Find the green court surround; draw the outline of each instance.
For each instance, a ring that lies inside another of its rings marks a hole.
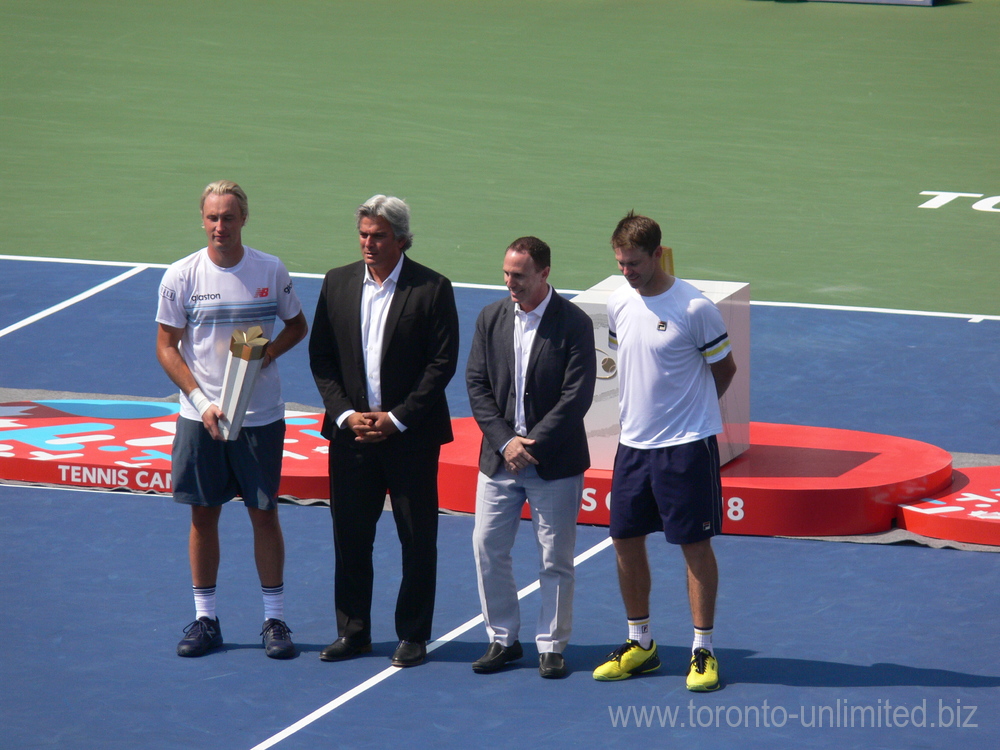
[[[1000,212],[975,210],[967,197],[935,209],[920,209],[924,190],[1000,195],[996,123],[1000,122],[1000,1],[983,0],[924,7],[747,0],[656,1],[540,0],[301,2],[286,6],[263,2],[10,2],[0,5],[0,64],[5,72],[0,98],[0,253],[167,263],[203,244],[195,200],[204,184],[221,176],[238,180],[251,196],[247,243],[281,255],[292,271],[319,272],[357,257],[351,210],[375,191],[402,195],[414,206],[415,256],[463,282],[496,283],[499,249],[518,235],[537,233],[554,247],[553,282],[562,288],[583,288],[615,271],[607,240],[615,221],[631,207],[662,222],[682,276],[751,281],[754,299],[989,314],[1000,313],[996,248]]]

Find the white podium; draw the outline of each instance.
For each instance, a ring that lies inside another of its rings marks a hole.
[[[722,465],[749,449],[750,361],[750,289],[748,283],[738,282],[708,281],[685,279],[716,304],[723,316],[738,369],[735,378],[720,403],[725,432],[718,437]],[[615,275],[604,280],[573,298],[573,302],[586,312],[593,320],[597,363],[597,381],[593,403],[585,420],[593,469],[612,469],[619,436],[617,353],[608,346],[609,323],[607,313],[607,299],[611,292],[627,283],[623,276]]]

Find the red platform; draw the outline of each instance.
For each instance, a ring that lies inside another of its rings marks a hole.
[[[891,529],[898,504],[929,496],[950,484],[952,472],[950,454],[939,448],[913,440],[869,433],[823,428],[751,423],[749,450],[723,468],[724,533],[749,535],[822,536],[868,534]],[[473,513],[480,434],[473,418],[453,420],[456,440],[442,449],[440,477],[442,507]],[[584,495],[579,520],[583,524],[608,525],[611,470],[586,471]]]
[[[82,400],[0,403],[0,479],[46,484],[168,493],[171,489],[170,451],[176,424],[177,404],[157,402]],[[327,460],[328,443],[319,433],[321,415],[288,413],[281,492],[292,497],[328,499]]]
[[[919,502],[901,505],[897,510],[897,522],[899,527],[927,537],[970,543],[1000,546],[1000,466],[967,468],[955,471],[952,482],[946,490]]]
[[[969,503],[942,495],[952,484],[951,456],[941,449],[917,441],[874,434],[823,428],[753,423],[750,430],[751,448],[722,469],[725,510],[723,532],[732,534],[807,536],[852,535],[890,530],[898,514],[901,525],[927,535],[966,541],[972,536],[996,540],[996,522],[989,514],[959,518],[958,511],[897,510],[898,505],[935,497],[964,509]],[[176,404],[153,402],[81,401],[66,400],[0,404],[0,479],[86,487],[120,488],[158,492],[170,492],[170,450],[176,419]],[[320,415],[288,413],[281,493],[301,499],[328,500],[327,443],[319,434]],[[442,508],[473,513],[480,433],[473,418],[453,420],[456,440],[442,448],[440,478]],[[611,471],[587,471],[579,521],[586,524],[607,525]],[[984,487],[973,491],[982,497],[1000,492],[1000,480],[984,479]],[[984,537],[967,530],[968,524],[987,524],[991,530]],[[931,519],[938,525],[935,533],[926,532]]]
[[[751,423],[749,450],[722,469],[725,504],[724,533],[803,536],[852,535],[887,531],[893,526],[897,504],[925,497],[949,485],[952,476],[951,455],[940,448],[914,440],[871,433],[824,428],[758,423]],[[738,500],[743,500],[743,515],[739,517]]]

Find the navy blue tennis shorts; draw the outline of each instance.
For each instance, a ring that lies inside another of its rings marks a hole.
[[[172,452],[172,480],[174,500],[185,504],[210,507],[222,505],[239,495],[247,507],[270,511],[276,507],[281,473],[285,427],[284,419],[259,427],[243,427],[236,441],[221,441],[213,440],[202,422],[178,417]]]
[[[654,449],[636,449],[619,444],[616,455],[612,482],[610,516],[610,537],[620,539],[647,535],[654,532],[663,531],[668,542],[675,544],[688,544],[702,541],[721,532],[722,514],[722,498],[719,451],[716,436],[711,436],[691,443]]]

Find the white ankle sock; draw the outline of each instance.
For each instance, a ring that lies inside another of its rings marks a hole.
[[[650,648],[652,641],[649,624],[650,620],[649,615],[643,618],[633,619],[628,619],[629,639],[638,642],[645,651]]]
[[[269,619],[275,619],[284,621],[284,595],[283,584],[272,588],[262,586],[262,591],[264,606],[264,615],[265,621]]]
[[[192,586],[196,611],[196,620],[206,616],[210,619],[216,619],[216,586],[201,588]]]
[[[694,638],[692,648],[692,653],[699,648],[703,648],[709,651],[714,657],[713,645],[712,641],[713,635],[713,628],[703,629],[694,627]]]

